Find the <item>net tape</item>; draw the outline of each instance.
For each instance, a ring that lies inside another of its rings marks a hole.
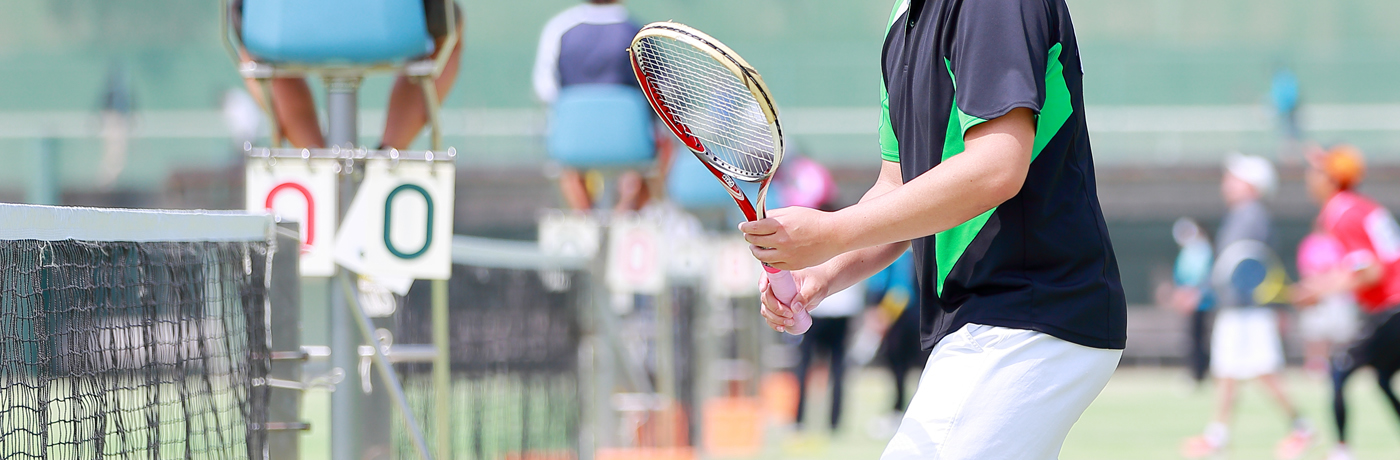
[[[270,363],[266,330],[267,263],[271,244],[267,241],[113,242],[20,240],[0,240],[0,459],[183,458],[239,459],[264,457],[268,390],[266,379]]]
[[[770,174],[778,148],[776,139],[758,102],[743,81],[709,54],[685,42],[662,36],[648,36],[638,41],[634,47],[640,67],[677,122],[688,128],[693,135],[701,140],[717,167],[743,180],[756,181]]]

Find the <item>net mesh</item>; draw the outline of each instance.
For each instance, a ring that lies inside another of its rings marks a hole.
[[[651,85],[653,92],[670,112],[675,122],[683,126],[705,146],[707,159],[718,168],[742,180],[757,181],[771,174],[779,147],[777,139],[753,94],[740,78],[706,52],[689,44],[669,37],[646,36],[632,46],[639,66]]]
[[[506,458],[563,459],[579,458],[578,446],[580,419],[578,352],[580,341],[578,314],[586,297],[585,274],[577,271],[530,270],[454,265],[449,288],[449,342],[451,369],[451,417],[448,427],[435,426],[432,419],[434,399],[430,363],[397,364],[411,406],[430,442],[442,428],[449,431],[453,459],[497,459]],[[410,293],[403,308],[395,314],[395,343],[431,343],[430,289],[428,283],[419,282]],[[413,458],[415,452],[401,423],[394,438],[398,458]]]
[[[0,459],[194,458],[223,459],[263,458],[269,359],[265,321],[268,242],[113,242],[0,240]]]

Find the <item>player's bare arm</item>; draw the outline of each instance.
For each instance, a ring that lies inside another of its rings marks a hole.
[[[774,211],[769,218],[740,225],[755,257],[776,267],[789,270],[802,269],[820,264],[839,254],[853,250],[927,236],[956,226],[1004,202],[1019,193],[1029,169],[1035,131],[1033,113],[1028,109],[1018,108],[1003,116],[970,128],[965,138],[966,151],[947,160],[935,168],[890,192],[832,213],[790,208]]]
[[[785,208],[771,212],[769,218],[740,225],[755,257],[782,269],[807,268],[793,273],[800,291],[792,303],[792,308],[813,309],[827,294],[841,290],[889,265],[906,249],[909,240],[951,228],[996,206],[1016,195],[1024,182],[1029,167],[1034,136],[1034,117],[1028,109],[1016,109],[1006,115],[971,128],[965,138],[967,150],[908,183],[903,183],[898,163],[886,161],[882,166],[880,177],[857,205],[829,213],[803,208]],[[765,282],[762,315],[772,328],[777,329],[792,325],[792,312],[768,294]]]
[[[816,307],[828,294],[846,289],[860,280],[868,277],[888,266],[910,246],[907,240],[843,253],[820,265],[792,273],[800,290],[794,300],[792,308],[803,308],[809,310]],[[760,283],[762,305],[761,313],[772,329],[781,330],[795,324],[792,310],[781,303],[769,291],[767,279],[763,278]],[[897,189],[903,182],[899,164],[892,161],[883,161],[879,176],[874,184],[863,196],[860,202],[867,202]],[[809,208],[787,208],[793,211],[805,211]]]
[[[1317,304],[1321,297],[1339,292],[1351,292],[1374,285],[1383,279],[1383,268],[1378,264],[1372,263],[1356,269],[1340,268],[1310,278],[1306,278],[1294,285],[1292,292],[1294,305],[1301,307],[1309,307]]]

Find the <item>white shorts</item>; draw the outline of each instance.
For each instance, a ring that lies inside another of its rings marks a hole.
[[[1249,379],[1278,372],[1284,364],[1283,352],[1279,333],[1277,316],[1274,310],[1266,307],[1239,307],[1221,309],[1216,317],[1212,334],[1210,366],[1212,375],[1218,378]]]
[[[1104,387],[1118,365],[1122,351],[1084,347],[1035,331],[970,324],[942,339],[933,351],[919,381],[919,386],[897,431],[882,455],[881,460],[1055,460],[1071,427]]]
[[[1335,344],[1343,344],[1348,343],[1354,339],[1359,329],[1360,325],[1358,309],[1354,296],[1348,292],[1334,295],[1323,297],[1317,305],[1311,308],[1302,309],[1300,313],[1300,334],[1303,340],[1311,342],[1327,342]]]

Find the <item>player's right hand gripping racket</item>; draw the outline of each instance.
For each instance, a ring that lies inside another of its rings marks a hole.
[[[669,22],[656,22],[641,28],[629,48],[635,73],[648,101],[668,127],[707,167],[727,189],[750,222],[764,218],[766,193],[783,154],[783,140],[777,114],[766,86],[757,72],[735,52],[708,35],[685,25]],[[784,305],[789,305],[798,291],[790,273],[764,264],[771,290]],[[805,333],[812,323],[806,309],[794,309],[794,326],[784,328],[791,334]],[[751,202],[734,180],[760,183],[756,202]]]

